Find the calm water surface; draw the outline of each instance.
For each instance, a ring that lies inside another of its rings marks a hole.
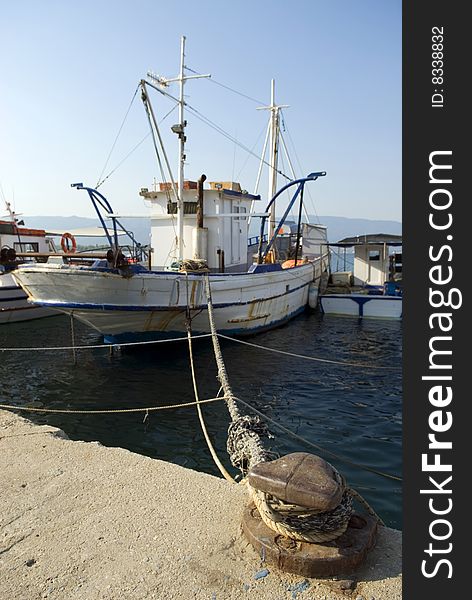
[[[370,366],[350,367],[293,358],[223,340],[222,349],[234,393],[292,431],[329,451],[381,471],[401,476],[402,395],[401,364],[401,322],[361,320],[304,313],[282,328],[251,337],[248,341],[274,348],[332,360],[360,363]],[[186,342],[122,350],[111,355],[108,348],[78,351],[76,366],[70,351],[0,352],[0,402],[54,408],[85,409],[143,407],[194,401]],[[46,423],[63,429],[71,439],[97,441],[107,446],[119,446],[135,452],[169,461],[197,470],[219,475],[208,452],[194,407],[150,413],[144,421],[143,414],[63,415],[21,414],[39,423]],[[270,426],[275,438],[269,442],[272,450],[281,454],[297,451],[310,451],[319,454],[334,464],[373,506],[389,526],[401,528],[401,482],[384,478],[309,447]],[[0,348],[71,345],[70,318],[59,316],[25,323],[0,326]],[[219,388],[211,342],[206,339],[195,341],[194,349],[200,398],[215,397]],[[230,472],[236,474],[226,455],[226,432],[229,419],[225,404],[217,402],[203,407],[208,429],[220,456]],[[75,321],[75,337],[77,345],[102,343],[98,333]],[[377,365],[388,369],[373,369]]]

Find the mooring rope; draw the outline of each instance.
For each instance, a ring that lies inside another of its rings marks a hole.
[[[263,350],[272,352],[296,358],[331,364],[342,366],[356,367],[372,369],[385,369],[389,370],[400,371],[401,368],[397,369],[392,367],[372,364],[349,362],[345,361],[339,361],[332,359],[326,359],[304,355],[282,350],[271,348],[250,342],[232,337],[219,333],[218,336],[223,339],[242,344]]]
[[[11,410],[15,410],[29,412],[35,412],[61,414],[104,414],[149,412],[170,409],[174,409],[187,407],[224,400],[227,398],[224,396],[218,396],[216,397],[190,402],[160,406],[137,408],[115,409],[84,410],[78,409],[50,409],[46,408],[22,406],[16,405],[0,404],[0,409]]]
[[[186,341],[185,336],[175,338],[142,341],[105,344],[74,345],[66,346],[34,347],[0,347],[0,352],[16,352],[53,351],[72,351],[90,349],[110,349],[167,343]],[[215,333],[219,338],[228,340],[237,343],[253,347],[262,350],[301,359],[341,366],[362,368],[367,369],[381,369],[393,371],[397,371],[401,370],[394,367],[371,364],[342,361],[304,355],[268,347],[225,335],[221,333]],[[211,337],[211,333],[191,335],[193,339],[199,339]]]
[[[76,346],[75,339],[75,332],[74,323],[73,310],[70,314],[71,339],[72,347],[73,364],[77,366],[77,355],[75,347]]]
[[[340,504],[332,510],[323,512],[305,507],[287,504],[271,495],[256,489],[248,484],[248,489],[264,523],[272,530],[291,539],[317,543],[331,541],[341,536],[347,529],[352,512],[353,498],[348,487],[345,487],[344,480],[334,467],[331,467],[343,489],[343,495]],[[205,275],[205,282],[209,319],[213,345],[218,371],[218,377],[226,398],[226,402],[232,421],[228,433],[228,450],[232,464],[239,467],[245,476],[253,466],[269,460],[269,454],[262,445],[261,434],[267,434],[259,417],[242,416],[239,411],[236,398],[230,386],[215,326],[210,284],[208,275]]]
[[[202,403],[199,399],[195,370],[192,345],[191,322],[189,318],[187,321],[187,334],[189,350],[189,358],[191,370],[193,387],[195,398],[195,403],[202,431],[211,455],[214,461],[224,478],[228,481],[235,483],[234,479],[228,472],[221,462],[211,441],[203,416],[200,404]]]
[[[342,455],[335,453],[328,449],[312,442],[292,431],[268,416],[259,411],[250,404],[236,396],[236,401],[239,402],[276,427],[290,436],[317,450],[325,453],[341,461],[361,469],[383,477],[397,481],[402,481],[401,477],[380,471],[368,466],[353,461]]]
[[[181,337],[164,339],[133,342],[128,342],[108,344],[99,344],[64,346],[38,347],[5,347],[7,348],[0,347],[0,352],[15,351],[31,352],[32,351],[76,350],[85,349],[106,349],[157,344],[175,342],[181,342],[187,339],[183,336]],[[202,334],[194,335],[192,339],[211,337],[211,333]]]
[[[218,337],[264,350],[303,359],[345,366],[385,369],[389,367],[323,359],[270,348],[217,333],[214,317],[209,277],[207,272],[204,277],[206,290],[208,314],[211,333],[192,336],[189,306],[187,304],[187,338],[195,401],[156,407],[93,410],[55,409],[0,404],[0,409],[46,413],[69,414],[101,414],[146,412],[146,416],[153,411],[196,406],[203,432],[213,458],[223,476],[230,481],[235,482],[219,459],[209,437],[204,421],[200,405],[225,399],[231,420],[228,430],[227,448],[232,465],[239,468],[245,477],[253,466],[270,460],[272,453],[266,450],[261,441],[262,437],[272,437],[261,417],[297,439],[348,463],[379,475],[400,481],[401,478],[355,463],[305,439],[279,424],[234,395],[229,382]],[[336,539],[347,529],[353,509],[354,497],[383,525],[383,522],[366,500],[356,491],[346,485],[344,479],[334,467],[330,465],[343,491],[340,503],[333,510],[323,511],[287,503],[276,497],[248,485],[253,500],[264,522],[273,530],[291,539],[319,543]],[[193,355],[192,340],[211,336],[219,378],[224,395],[203,400],[199,399]],[[73,350],[74,356],[77,349],[115,348],[181,341],[185,337],[137,342],[75,346],[73,325],[71,324],[72,346],[23,348],[0,348],[2,352],[8,351]],[[240,415],[238,401],[260,416]]]
[[[222,387],[226,400],[226,404],[231,417],[233,427],[244,427],[243,423],[243,419],[239,411],[236,400],[229,382],[215,326],[210,284],[208,274],[204,275],[208,309],[208,314],[213,346],[218,373],[218,378]],[[268,455],[263,446],[259,435],[254,433],[250,435],[246,435],[246,439],[248,460],[248,468],[258,463],[266,460]],[[234,464],[231,449],[228,448],[232,464]]]
[[[289,538],[310,543],[322,543],[331,541],[341,536],[347,530],[353,510],[353,498],[350,488],[344,486],[344,492],[340,503],[332,510],[323,512],[296,505],[285,503],[271,495],[251,487],[252,498],[265,524],[271,529]],[[334,473],[339,476],[339,474],[335,469]]]
[[[351,495],[361,504],[362,504],[369,514],[375,518],[382,526],[386,526],[384,522],[381,518],[371,506],[359,492],[352,488],[349,488]]]

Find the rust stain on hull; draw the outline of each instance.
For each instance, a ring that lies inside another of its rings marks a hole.
[[[173,311],[151,311],[149,315],[146,319],[143,330],[147,332],[156,331],[166,331],[172,321],[182,316],[186,312],[183,310],[177,310]]]
[[[239,318],[231,319],[230,319],[226,322],[231,323],[237,323],[248,322],[266,318],[270,316],[270,313],[269,313],[257,316],[251,316]]]
[[[191,291],[190,298],[189,302],[190,306],[194,307],[195,305],[195,301],[196,283],[198,282],[194,281],[193,280]]]

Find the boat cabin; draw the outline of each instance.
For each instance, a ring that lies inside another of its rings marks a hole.
[[[10,221],[0,220],[0,247],[1,251],[0,262],[2,264],[12,263],[23,254],[40,253],[48,253],[56,251],[53,239],[47,236],[45,230],[27,228],[20,226],[15,221]]]
[[[390,234],[370,234],[342,239],[338,243],[329,245],[339,248],[354,248],[354,263],[353,272],[345,272],[348,279],[345,283],[358,287],[382,287],[388,282],[399,282],[402,277],[402,253],[394,250],[402,245],[402,236]],[[338,282],[340,282],[340,274],[337,275]]]
[[[245,271],[247,267],[248,219],[252,203],[261,198],[241,189],[239,183],[229,182],[212,182],[204,185],[202,215],[199,214],[198,183],[193,181],[185,181],[183,195],[184,209],[183,260],[205,260],[212,271]],[[172,269],[176,262],[178,254],[177,241],[177,203],[170,183],[159,183],[159,189],[150,191],[146,188],[141,189],[140,195],[151,202],[151,269]]]

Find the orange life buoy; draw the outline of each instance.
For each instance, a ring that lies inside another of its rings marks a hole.
[[[62,235],[61,242],[61,247],[64,253],[68,254],[73,253],[75,253],[77,246],[74,236],[70,233],[67,232]]]

